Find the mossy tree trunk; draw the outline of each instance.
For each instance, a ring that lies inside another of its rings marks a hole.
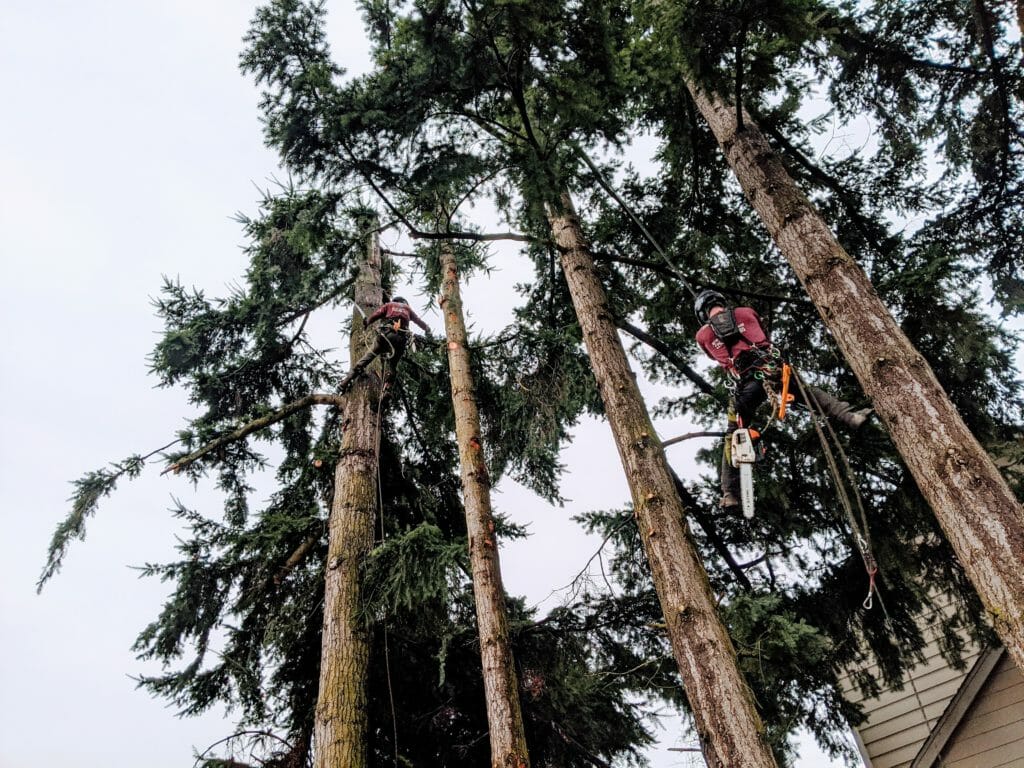
[[[479,416],[470,362],[456,260],[450,245],[446,242],[441,244],[442,296],[440,303],[444,316],[456,435],[459,452],[464,501],[489,729],[492,768],[530,768],[518,691],[518,682],[510,642],[504,590],[502,582],[490,493],[490,477],[485,463]]]
[[[370,647],[369,631],[361,611],[361,565],[373,547],[377,494],[380,380],[373,376],[358,377],[349,391],[344,408],[341,450],[335,473],[334,495],[329,521],[328,559],[326,563],[324,609],[319,691],[314,730],[314,768],[365,768],[367,764],[367,684]],[[361,265],[354,287],[354,301],[368,315],[382,303],[381,258],[377,232],[370,235],[365,262]],[[353,311],[350,340],[350,365],[361,357],[371,331],[363,329],[362,315]]]
[[[548,217],[594,373],[631,492],[635,516],[666,623],[668,634],[694,718],[705,759],[709,768],[768,768],[776,765],[751,693],[739,669],[735,649],[717,613],[714,595],[685,522],[685,509],[676,490],[668,463],[629,365],[603,288],[595,271],[592,256],[568,195],[563,193],[560,207],[549,206]]]
[[[819,213],[795,183],[752,119],[745,114],[743,130],[737,131],[736,109],[725,100],[688,82],[693,99],[708,122],[745,193],[806,290],[879,415],[990,614],[995,630],[1019,666],[1024,669],[1024,512],[990,458],[966,426],[929,366],[893,319],[860,266],[845,252]]]

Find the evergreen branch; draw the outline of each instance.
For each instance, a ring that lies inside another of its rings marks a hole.
[[[73,508],[65,520],[59,524],[52,537],[47,554],[47,561],[36,585],[39,594],[47,581],[59,571],[72,539],[85,539],[85,519],[96,512],[100,500],[113,492],[119,479],[123,476],[133,479],[138,476],[149,458],[181,442],[179,438],[144,455],[133,455],[120,462],[111,465],[113,470],[105,468],[90,472],[80,479],[73,481],[76,490],[71,499]]]
[[[477,350],[502,345],[514,340],[522,335],[520,331],[516,331],[505,335],[497,337],[489,341],[477,343],[478,344],[467,344],[467,349],[472,350]]]
[[[852,32],[841,32],[835,38],[842,46],[859,52],[877,55],[878,60],[883,60],[890,58],[906,68],[918,70],[931,70],[961,74],[973,77],[986,77],[991,73],[987,70],[926,59],[916,58],[904,49],[884,46],[870,40],[860,30]]]
[[[268,575],[256,585],[246,590],[246,595],[258,596],[264,593],[273,585],[279,587],[289,573],[301,564],[309,554],[319,539],[319,536],[314,534],[309,536],[300,543],[273,575]]]
[[[411,222],[406,214],[399,210],[372,177],[355,158],[346,144],[342,141],[341,145],[350,161],[384,204],[406,227],[410,236],[415,239],[436,240],[457,239],[477,241],[487,241],[510,240],[533,243],[537,239],[530,236],[516,233],[503,233],[489,234],[461,231],[429,232],[421,230]]]
[[[170,465],[161,474],[172,472],[176,473],[211,452],[283,420],[292,414],[313,405],[330,405],[341,406],[345,400],[341,395],[314,393],[289,403],[274,412],[253,420],[233,431],[221,436]]]
[[[304,540],[292,553],[274,576],[272,581],[276,584],[279,585],[289,573],[302,563],[319,539],[318,535],[311,535]]]
[[[641,342],[646,344],[658,352],[697,386],[703,392],[724,404],[724,399],[712,385],[676,354],[668,345],[634,325],[624,320],[617,320],[615,324]]]
[[[1000,102],[1001,147],[1003,154],[1000,171],[1001,187],[1005,190],[1008,172],[1008,157],[1011,151],[1011,135],[1021,136],[1020,131],[1016,129],[1011,116],[1011,99],[1002,62],[995,49],[995,41],[991,23],[992,17],[982,0],[973,0],[975,22],[980,31],[984,50],[995,76],[996,88]]]
[[[208,768],[254,768],[248,764],[239,762],[233,759],[223,760],[206,757],[212,750],[221,745],[236,739],[247,737],[251,739],[250,744],[254,744],[258,741],[269,739],[274,739],[286,747],[291,754],[296,749],[290,742],[271,732],[259,730],[242,730],[218,740],[213,743],[200,753],[196,754],[194,768],[201,766]]]
[[[508,166],[500,166],[490,173],[486,174],[473,182],[465,193],[452,205],[451,210],[448,214],[445,229],[450,228],[452,218],[458,210],[460,206],[470,198],[480,187],[508,169]]]
[[[419,254],[396,251],[381,247],[381,251],[382,253],[389,256],[401,258],[424,259],[425,257]]]
[[[672,479],[678,493],[685,507],[701,527],[712,546],[725,563],[739,584],[748,592],[752,590],[752,586],[743,569],[733,556],[718,532],[714,522],[698,503],[696,499],[685,486],[674,470],[671,470]]]
[[[604,261],[614,263],[626,264],[647,269],[660,275],[664,278],[674,278],[675,276],[671,270],[659,263],[651,260],[628,257],[620,254],[616,255],[609,254],[593,249],[593,256],[596,261]]]
[[[430,232],[419,230],[406,222],[410,237],[415,239],[434,240],[445,240],[458,239],[484,242],[489,241],[511,240],[530,243],[543,242],[534,237],[513,232],[497,233],[478,233],[466,231],[456,231]]]

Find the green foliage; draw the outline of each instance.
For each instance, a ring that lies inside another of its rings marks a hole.
[[[261,86],[266,139],[301,184],[267,194],[257,219],[239,219],[249,240],[246,284],[220,300],[168,280],[155,304],[167,326],[150,362],[162,385],[185,387],[199,413],[182,433],[182,456],[304,394],[332,387],[346,367],[308,337],[307,317],[343,306],[368,228],[365,202],[344,190],[360,187],[378,196],[388,217],[421,231],[477,231],[462,211],[485,197],[495,203],[506,224],[534,238],[526,251],[535,268],[512,327],[470,343],[492,479],[507,474],[550,500],[559,500],[559,452],[580,415],[602,411],[544,217],[564,189],[578,197],[616,319],[638,323],[673,350],[673,359],[634,348],[647,374],[679,389],[658,408],[718,426],[722,408],[690,385],[700,363],[687,291],[580,163],[577,145],[592,154],[687,278],[759,309],[777,343],[812,381],[858,403],[862,396],[797,283],[750,210],[684,89],[684,74],[743,102],[931,366],[976,435],[1010,462],[1020,443],[1021,395],[1009,350],[1019,341],[984,312],[977,284],[990,279],[998,309],[1011,314],[1021,307],[1021,56],[1006,7],[983,3],[688,0],[671,4],[594,0],[565,4],[480,0],[426,4],[361,2],[376,65],[368,75],[349,79],[330,59],[323,3],[272,0],[257,11],[240,62]],[[913,481],[880,430],[844,441],[865,500],[889,621],[861,609],[867,581],[805,415],[769,432],[770,463],[758,478],[759,514],[752,522],[720,513],[716,501],[717,445],[702,453],[709,475],[681,489],[693,515],[693,532],[777,754],[786,761],[794,727],[806,727],[833,753],[843,752],[842,724],[860,717],[835,691],[838,671],[860,666],[855,682],[868,693],[894,681],[920,657],[922,615],[940,628],[944,653],[955,664],[967,635],[984,635],[980,606]],[[143,569],[175,586],[162,612],[136,641],[140,656],[164,662],[166,673],[140,683],[191,714],[221,702],[238,708],[242,725],[284,731],[289,748],[264,747],[267,757],[308,754],[319,670],[327,507],[338,450],[340,415],[333,408],[324,418],[305,411],[196,461],[185,470],[197,481],[212,472],[226,499],[222,515],[174,510],[190,529],[177,561]],[[382,542],[366,566],[366,615],[374,636],[370,710],[372,764],[479,765],[489,758],[454,444],[444,356],[430,346],[408,354],[381,437]],[[509,601],[533,764],[640,763],[645,708],[659,702],[685,708],[637,531],[628,510],[585,514],[584,526],[607,536],[615,593],[589,586],[576,604],[539,618]],[[56,571],[69,544],[122,475],[137,476],[145,458],[135,457],[77,482],[71,514],[56,532],[41,583]],[[625,165],[616,153],[641,132],[658,143],[650,173]],[[409,273],[432,292],[439,283],[435,243],[426,241]],[[250,499],[250,474],[274,466],[279,490],[263,505]],[[484,249],[458,246],[462,277],[489,273],[493,259]],[[864,115],[871,120],[870,142],[840,148],[843,132]],[[952,612],[937,611],[936,591],[952,596]],[[500,535],[524,535],[503,523]]]
[[[74,493],[71,498],[72,508],[66,519],[60,523],[54,533],[48,548],[46,564],[37,583],[37,592],[41,591],[46,582],[58,572],[72,540],[85,538],[85,520],[94,514],[101,499],[107,496],[115,490],[118,481],[121,477],[136,478],[143,469],[147,457],[133,455],[122,461],[111,465],[111,469],[103,468],[88,473],[80,479],[73,481]]]
[[[448,601],[450,587],[459,571],[468,572],[468,549],[464,540],[446,540],[439,527],[423,522],[417,527],[385,541],[375,549],[366,563],[365,595],[362,608],[369,617],[378,615],[385,616],[410,611],[427,603],[445,605]]]

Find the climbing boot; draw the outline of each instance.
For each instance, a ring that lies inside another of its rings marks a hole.
[[[720,504],[723,511],[733,512],[741,508],[740,489],[740,480],[738,468],[732,466],[727,449],[722,456],[720,474],[722,494]],[[730,445],[727,439],[726,446]]]
[[[843,422],[851,431],[856,431],[863,427],[874,414],[874,409],[870,407],[866,407],[859,410],[853,411],[848,414]]]
[[[856,431],[862,427],[873,412],[873,408],[866,408],[855,410],[847,401],[842,401],[828,393],[816,387],[806,387],[808,394],[828,417],[847,428],[851,432]]]

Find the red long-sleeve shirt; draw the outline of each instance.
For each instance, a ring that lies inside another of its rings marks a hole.
[[[429,331],[429,327],[416,314],[409,305],[399,302],[387,302],[374,311],[366,320],[367,324],[376,320],[383,318],[393,321],[398,319],[401,330],[407,330],[409,325],[410,320],[414,322],[422,328],[425,332]]]
[[[701,348],[713,359],[731,374],[738,377],[742,372],[735,367],[735,360],[743,351],[770,346],[770,340],[761,325],[760,318],[751,307],[737,307],[732,311],[741,337],[728,345],[717,337],[710,325],[704,324],[696,334],[696,339]]]

